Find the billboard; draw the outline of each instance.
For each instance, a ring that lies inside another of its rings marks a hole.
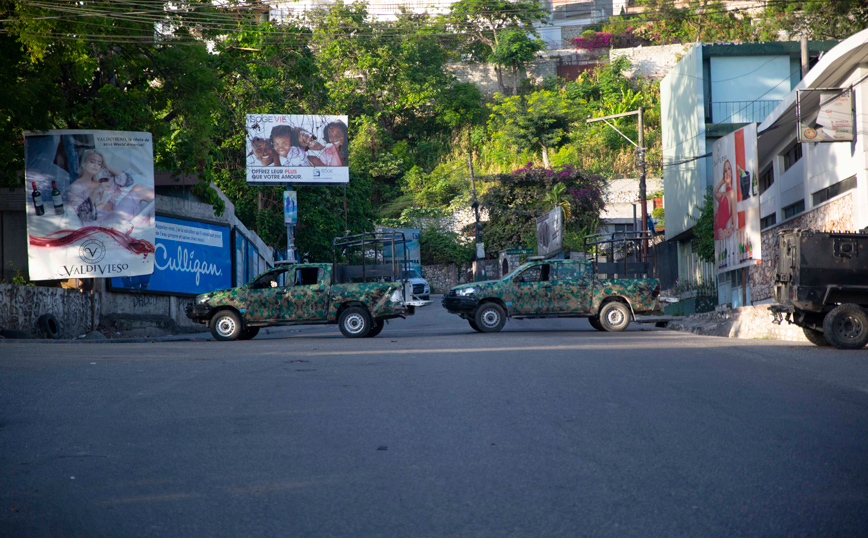
[[[563,251],[563,209],[559,206],[540,217],[536,219],[537,237],[537,255],[546,258],[555,257]]]
[[[757,172],[757,144],[756,123],[746,126],[714,142],[712,154],[713,165],[714,229],[715,259],[718,273],[758,264],[761,260],[760,207]]]
[[[377,232],[402,232],[404,235],[404,243],[396,242],[395,250],[399,263],[403,262],[406,250],[406,256],[407,264],[409,269],[416,269],[421,275],[421,242],[420,244],[421,233],[421,229],[399,228],[384,228],[378,227]],[[387,246],[384,251],[384,260],[389,264],[392,256],[391,248]]]
[[[301,183],[312,184],[345,184],[349,182],[348,156],[349,152],[348,116],[308,115],[288,115],[248,114],[246,118],[246,181],[252,185],[281,185]]]
[[[853,98],[852,89],[824,89],[798,90],[797,95],[799,121],[798,126],[798,142],[827,142],[854,141],[854,127]]]
[[[25,164],[29,274],[31,280],[63,280],[73,278],[136,276],[150,274],[154,269],[154,243],[155,239],[154,210],[155,203],[152,137],[150,133],[135,132],[82,130],[58,130],[41,133],[25,133]]]
[[[153,274],[110,279],[110,285],[114,290],[159,292],[177,295],[193,295],[232,287],[230,228],[225,226],[160,216],[156,216],[156,241]]]

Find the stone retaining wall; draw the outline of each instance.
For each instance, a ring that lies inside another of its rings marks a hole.
[[[853,193],[851,192],[829,203],[820,206],[768,230],[762,232],[762,252],[763,260],[762,264],[752,267],[750,271],[750,289],[752,302],[757,302],[774,298],[774,280],[778,262],[779,232],[783,230],[796,229],[808,229],[822,231],[853,231]]]
[[[443,294],[449,291],[453,287],[459,285],[473,282],[473,266],[470,264],[450,264],[446,265],[422,265],[422,275],[429,283],[432,294]],[[484,260],[480,262],[481,268],[481,273],[480,280],[489,280],[501,278],[500,271],[500,264],[498,260]]]

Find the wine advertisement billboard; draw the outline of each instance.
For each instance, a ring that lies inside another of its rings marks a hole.
[[[31,280],[62,280],[74,278],[101,278],[145,275],[153,272],[155,231],[154,216],[155,203],[152,137],[150,133],[136,132],[80,130],[58,130],[39,133],[25,133],[25,175],[27,190],[26,218],[27,222],[29,275]]]

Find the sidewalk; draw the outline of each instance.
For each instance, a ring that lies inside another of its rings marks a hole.
[[[801,327],[789,324],[785,321],[780,324],[773,323],[773,316],[769,309],[769,305],[759,305],[732,309],[728,309],[676,318],[668,323],[668,329],[700,335],[745,339],[780,340],[798,342],[808,342]]]

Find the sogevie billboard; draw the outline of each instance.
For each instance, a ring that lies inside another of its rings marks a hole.
[[[193,295],[232,287],[230,231],[229,227],[160,216],[156,216],[156,242],[153,274],[111,279],[111,288],[118,290],[130,290],[156,292],[180,295]]]
[[[27,190],[27,219],[29,275],[31,280],[63,280],[73,278],[135,276],[153,273],[154,259],[154,182],[152,137],[150,133],[136,132],[71,130],[25,134],[25,174]]]
[[[349,149],[348,120],[347,116],[252,114],[246,116],[247,149],[246,160],[247,183],[254,185],[295,184],[344,184],[349,182],[348,155]]]
[[[758,161],[756,123],[746,126],[714,142],[712,155],[713,163],[714,229],[716,265],[719,273],[756,264],[761,261],[760,202],[756,169]]]

